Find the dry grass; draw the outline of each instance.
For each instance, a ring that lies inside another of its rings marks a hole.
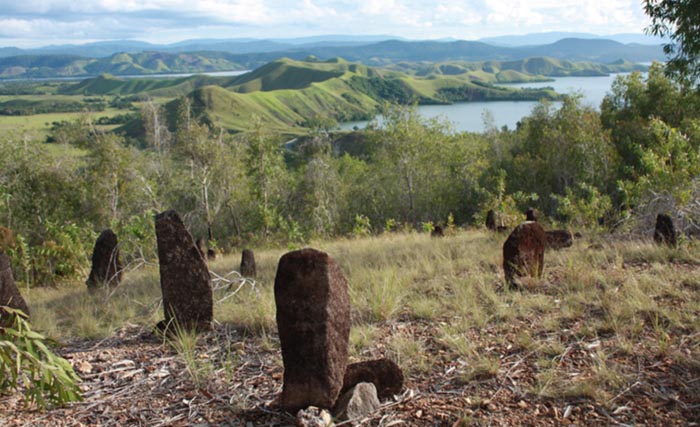
[[[350,352],[353,359],[386,356],[394,359],[414,382],[426,381],[446,364],[453,366],[457,385],[510,377],[524,368],[527,377],[512,387],[517,395],[539,398],[587,399],[609,409],[619,407],[634,383],[639,381],[638,358],[672,360],[680,366],[697,367],[700,349],[700,250],[694,243],[675,250],[637,241],[608,241],[598,236],[595,244],[580,238],[571,249],[546,253],[545,277],[527,291],[512,291],[502,285],[501,246],[506,236],[471,230],[438,240],[425,234],[390,234],[366,238],[310,243],[312,247],[328,252],[339,262],[348,279],[353,310]],[[34,289],[27,293],[35,328],[60,341],[75,337],[104,338],[126,323],[150,328],[161,318],[157,267],[147,267],[127,275],[125,282],[116,291],[89,297],[83,284],[59,289]],[[257,252],[258,281],[214,307],[216,321],[259,338],[269,352],[277,349],[273,285],[277,262],[283,249]],[[241,255],[233,254],[216,261],[211,267],[220,274],[237,268]],[[217,300],[226,296],[223,291],[214,295]]]

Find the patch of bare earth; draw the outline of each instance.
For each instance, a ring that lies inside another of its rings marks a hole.
[[[470,337],[482,352],[498,357],[500,363],[497,373],[465,377],[471,361],[451,355],[436,338],[438,332],[434,322],[406,319],[381,326],[376,344],[362,358],[379,357],[386,353],[386,339],[399,329],[424,342],[431,362],[429,369],[408,376],[403,394],[388,402],[372,416],[349,424],[379,426],[458,426],[462,425],[505,426],[573,425],[602,426],[615,425],[686,426],[700,424],[700,368],[679,362],[679,357],[653,355],[647,350],[616,354],[613,362],[626,376],[621,391],[602,402],[584,393],[561,393],[560,397],[551,397],[539,386],[542,393],[536,393],[538,381],[537,352],[513,346],[518,334],[529,327],[533,319],[521,319],[511,324],[471,331]],[[1,426],[286,426],[295,424],[293,417],[278,410],[276,403],[282,384],[282,368],[274,337],[254,338],[220,326],[201,343],[199,357],[202,365],[211,366],[207,380],[198,387],[193,381],[182,358],[160,339],[136,327],[128,327],[106,340],[73,342],[58,351],[71,362],[82,379],[84,402],[42,412],[27,408],[21,398],[12,395],[0,398]],[[576,384],[593,375],[597,350],[618,345],[614,336],[585,339],[576,338],[576,323],[551,336],[566,348],[555,360],[559,374]],[[676,351],[698,359],[697,334],[683,341],[696,347],[686,347],[682,341]]]

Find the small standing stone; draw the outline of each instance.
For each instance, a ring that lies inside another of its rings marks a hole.
[[[176,322],[179,327],[198,330],[210,330],[213,316],[213,301],[209,270],[191,235],[186,229],[180,217],[173,209],[159,214],[155,218],[159,263],[165,320],[159,323],[159,328],[164,329]]]
[[[526,221],[538,221],[538,212],[535,208],[531,207],[527,209],[526,214]]]
[[[340,392],[347,364],[347,353],[350,325],[350,308],[346,280],[335,260],[326,253],[308,248],[287,253],[280,259],[274,285],[276,316],[284,366],[283,388],[281,398],[281,408],[292,413],[309,406],[332,409]]]
[[[431,232],[431,237],[444,237],[444,230],[442,226],[438,224],[434,224],[433,222],[433,228]]]
[[[0,306],[6,306],[11,308],[20,310],[28,316],[30,311],[15,282],[13,276],[9,258],[4,254],[0,254]],[[7,326],[12,324],[12,316],[0,309],[0,326]]]
[[[560,249],[570,247],[573,245],[573,237],[572,233],[566,230],[547,230],[546,233],[546,247],[549,249]]]
[[[122,277],[122,267],[119,253],[117,235],[110,229],[105,229],[101,233],[96,241],[92,256],[92,266],[91,271],[86,283],[89,290],[94,290],[105,285],[112,287],[119,285]]]
[[[496,217],[495,213],[493,209],[492,209],[487,212],[485,224],[488,230],[496,230],[497,228],[496,221]]]
[[[503,266],[506,282],[512,286],[517,286],[516,278],[527,276],[538,278],[542,276],[544,261],[544,253],[546,242],[546,235],[544,229],[536,222],[532,221],[528,221],[517,226],[509,236],[503,247]]]
[[[241,261],[239,270],[241,275],[248,278],[256,278],[256,266],[254,254],[252,250],[248,249],[244,249],[242,253]]]
[[[671,247],[676,247],[677,243],[675,229],[673,222],[670,216],[663,214],[658,214],[656,220],[654,235],[654,241],[659,244],[665,244]]]
[[[359,383],[367,382],[375,384],[379,400],[383,400],[391,398],[396,395],[401,393],[404,379],[403,374],[399,366],[394,362],[388,359],[384,358],[375,360],[359,362],[348,365],[344,376],[343,385],[341,392],[343,394]]]

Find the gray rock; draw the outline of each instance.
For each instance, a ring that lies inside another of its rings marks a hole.
[[[380,408],[380,403],[377,394],[377,389],[373,383],[362,382],[358,384],[343,395],[339,399],[335,409],[336,417],[340,420],[351,420],[364,417]]]

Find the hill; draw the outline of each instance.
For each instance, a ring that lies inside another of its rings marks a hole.
[[[405,62],[494,61],[515,61],[533,57],[549,57],[562,60],[611,63],[623,60],[634,62],[648,62],[665,59],[661,45],[624,44],[604,39],[567,38],[547,45],[509,47],[471,41],[415,41],[387,40],[363,44],[339,41],[334,44],[317,42],[298,45],[286,45],[275,42],[245,42],[246,48],[235,48],[225,42],[221,44],[186,44],[176,49],[189,48],[187,52],[170,53],[164,50],[134,53],[122,52],[105,57],[96,57],[69,55],[29,55],[0,58],[0,77],[25,78],[79,76],[94,76],[103,73],[118,75],[137,75],[183,73],[197,73],[249,69],[254,69],[283,57],[300,60],[313,56],[325,61],[340,56],[350,61],[372,66],[383,66]]]

